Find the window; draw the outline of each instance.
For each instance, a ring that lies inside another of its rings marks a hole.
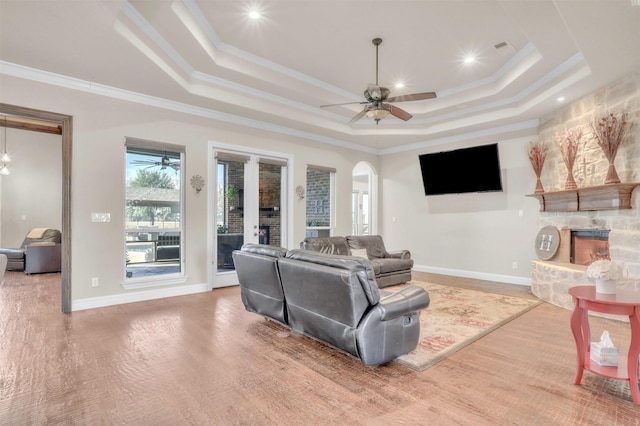
[[[307,236],[314,237],[330,236],[333,234],[334,220],[334,193],[335,169],[327,167],[308,165],[307,169],[306,212]]]
[[[126,281],[146,281],[150,276],[156,280],[160,276],[167,278],[183,275],[184,228],[183,219],[183,201],[184,185],[181,172],[184,161],[184,147],[161,143],[127,138],[126,143],[125,238],[126,260]]]

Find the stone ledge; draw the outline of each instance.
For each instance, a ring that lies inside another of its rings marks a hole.
[[[532,260],[531,265],[532,281],[531,286],[531,290],[534,295],[542,300],[565,309],[573,311],[574,305],[572,298],[568,293],[569,288],[582,285],[595,285],[593,281],[587,278],[586,273],[586,266],[557,262],[537,260]],[[618,287],[632,291],[640,292],[640,281],[636,279],[626,279],[618,283]],[[604,314],[594,312],[590,312],[591,315],[628,322],[628,318],[623,316]]]

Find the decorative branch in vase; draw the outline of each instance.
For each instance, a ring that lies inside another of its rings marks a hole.
[[[530,161],[534,170],[537,179],[535,191],[535,194],[539,194],[544,192],[544,188],[542,184],[540,179],[541,173],[548,151],[548,145],[541,141],[536,142],[530,142],[529,153],[528,153]]]
[[[559,147],[568,172],[567,178],[565,184],[565,189],[576,189],[577,187],[573,174],[573,169],[578,150],[580,146],[580,141],[582,136],[582,132],[565,131],[565,132],[556,134],[554,138]]]
[[[612,113],[608,114],[596,121],[591,123],[591,127],[598,144],[603,151],[609,163],[608,171],[605,180],[604,184],[613,184],[621,182],[615,168],[614,161],[618,151],[619,147],[625,138],[627,133],[628,127],[627,115],[624,111],[619,116]]]

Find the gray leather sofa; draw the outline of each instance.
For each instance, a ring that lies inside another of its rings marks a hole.
[[[371,262],[357,257],[318,253],[306,250],[287,250],[270,246],[245,244],[242,249],[233,253],[241,289],[242,299],[246,309],[275,319],[289,326],[292,331],[316,338],[361,359],[365,365],[383,364],[411,351],[417,346],[420,331],[419,311],[428,307],[430,301],[428,293],[420,287],[408,286],[394,293],[380,292],[375,279]]]
[[[414,263],[408,250],[388,252],[385,247],[383,239],[380,235],[358,236],[308,237],[299,245],[303,249],[326,253],[350,256],[359,255],[359,251],[366,250],[366,255],[372,264],[378,287],[382,288],[407,282],[411,280],[411,270]]]

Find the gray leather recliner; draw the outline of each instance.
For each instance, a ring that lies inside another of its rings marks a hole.
[[[242,301],[247,311],[256,313],[276,320],[287,325],[287,314],[285,306],[285,298],[282,287],[277,260],[286,256],[287,250],[279,247],[247,243],[242,246],[241,250],[235,250],[232,254],[240,286]]]
[[[381,296],[369,261],[353,257],[319,253],[303,250],[289,250],[285,258],[277,259],[286,301],[289,325],[293,331],[319,339],[360,358],[365,365],[376,365],[388,362],[415,349],[418,343],[420,330],[419,311],[428,307],[430,301],[428,293],[420,287],[408,286],[394,293]]]

